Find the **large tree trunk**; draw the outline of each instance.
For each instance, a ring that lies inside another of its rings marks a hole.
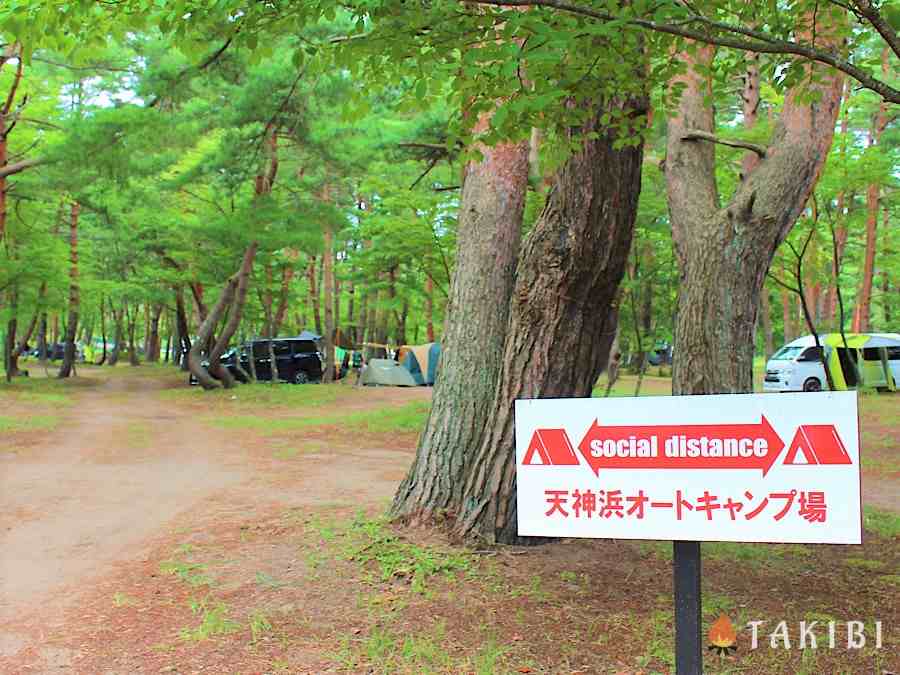
[[[323,381],[327,383],[334,381],[335,371],[335,345],[334,280],[333,258],[334,254],[334,235],[330,225],[326,224],[324,230],[324,249],[322,261],[323,267],[323,297],[325,321],[324,328],[324,338],[323,343],[325,354]]]
[[[80,305],[79,288],[78,253],[78,224],[80,209],[80,205],[75,201],[71,206],[70,219],[70,282],[67,327],[63,362],[58,374],[58,378],[66,378],[71,375],[74,367],[76,355],[76,347],[75,343]]]
[[[450,307],[443,337],[440,369],[434,389],[432,408],[419,441],[415,461],[394,497],[392,515],[413,520],[428,519],[444,510],[458,512],[462,505],[465,478],[474,454],[480,446],[486,431],[493,422],[491,406],[500,373],[521,234],[523,210],[528,180],[528,141],[479,148],[483,159],[479,162],[470,162],[466,168],[459,211],[456,264],[450,294]],[[490,117],[485,114],[475,131],[484,131],[488,126]]]
[[[250,276],[258,245],[257,242],[252,242],[246,250],[237,275],[237,286],[232,308],[225,326],[209,356],[209,372],[220,380],[225,388],[232,388],[234,384],[234,378],[228,370],[221,365],[220,359],[240,323],[248,289]],[[240,368],[240,358],[235,360]]]
[[[641,182],[642,144],[615,149],[617,134],[600,123],[602,114],[616,112],[638,114],[646,108],[644,100],[600,104],[582,134],[596,133],[598,137],[585,140],[581,150],[566,162],[553,181],[543,212],[526,240],[517,268],[515,288],[512,296],[501,371],[491,406],[485,408],[487,431],[468,470],[457,533],[464,537],[504,543],[517,543],[515,472],[514,400],[519,399],[589,396],[607,360],[611,343],[608,319],[625,268],[632,237]]]
[[[714,145],[702,137],[715,134],[710,81],[691,66],[708,67],[714,54],[712,47],[700,46],[695,54],[682,54],[689,70],[671,83],[685,86],[675,113],[669,118],[666,172],[670,217],[681,277],[675,330],[676,350],[673,377],[673,394],[735,393],[752,391],[752,362],[760,291],[774,253],[803,209],[829,152],[839,108],[842,76],[814,65],[819,77],[812,85],[806,81],[786,95],[784,108],[765,157],[743,179],[727,207],[721,208],[716,184]],[[819,30],[823,43],[828,43],[827,31]],[[813,101],[805,88],[813,89]]]

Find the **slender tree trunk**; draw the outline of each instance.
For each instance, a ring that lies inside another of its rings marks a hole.
[[[347,323],[348,329],[347,342],[350,349],[354,348],[358,341],[358,328],[356,323],[355,306],[355,284],[352,277],[348,281],[347,287],[348,297],[348,302]],[[355,273],[355,270],[351,270],[351,274]]]
[[[334,340],[336,346],[341,346],[342,342],[346,343],[346,340],[342,340],[343,336],[343,332],[341,326],[341,281],[333,270],[332,272],[334,295],[334,318],[335,336]],[[334,257],[331,265],[334,265]]]
[[[355,345],[360,345],[367,340],[368,321],[369,311],[368,307],[369,291],[364,289],[362,293],[358,323],[358,328],[355,343]]]
[[[324,286],[323,291],[323,298],[325,319],[324,330],[324,342],[325,356],[323,381],[327,383],[334,381],[335,369],[335,348],[334,282],[333,259],[334,253],[333,234],[330,225],[326,224],[324,230],[324,249],[322,261]]]
[[[201,364],[201,353],[210,340],[215,327],[219,322],[226,309],[233,301],[238,281],[238,275],[234,275],[226,282],[221,295],[212,310],[201,324],[196,338],[192,344],[187,358],[190,371],[206,391],[220,386]]]
[[[204,301],[204,289],[202,284],[198,281],[194,281],[189,284],[195,303],[197,312],[200,322],[203,322],[206,318],[208,313],[208,309]]]
[[[468,471],[456,532],[463,537],[506,543],[518,542],[516,513],[514,401],[521,398],[588,397],[608,359],[611,342],[608,321],[625,267],[632,237],[641,182],[642,143],[615,149],[617,135],[599,121],[605,113],[639,114],[646,111],[646,100],[598,104],[583,133],[595,135],[560,169],[550,189],[543,212],[526,240],[517,266],[515,287],[512,295],[501,370],[486,420],[488,426]]]
[[[833,255],[838,256],[837,260],[832,262],[832,270],[840,268],[840,258],[843,254],[846,241],[845,212],[845,192],[842,188],[837,194],[836,207],[836,218],[839,224],[838,229],[838,239],[839,245],[833,249]],[[846,167],[846,158],[848,141],[849,105],[845,105],[841,114],[840,127],[839,166]],[[839,279],[833,276],[828,286],[825,302],[825,318],[836,324],[837,310],[836,292]],[[849,83],[845,81],[842,94],[842,100],[847,99]],[[848,182],[849,178],[845,167],[843,173],[844,182]]]
[[[701,45],[695,53],[681,55],[689,70],[671,83],[685,86],[675,113],[669,118],[666,172],[670,218],[681,277],[675,330],[677,354],[673,370],[673,394],[752,392],[752,362],[760,292],[773,255],[804,208],[828,154],[839,108],[843,77],[814,65],[820,77],[787,93],[783,111],[766,155],[741,182],[727,207],[721,208],[716,184],[714,144],[698,139],[692,132],[715,134],[710,81],[702,72],[712,62],[713,48]],[[832,42],[825,27],[817,26],[824,45]],[[807,85],[815,91],[809,96]]]
[[[139,315],[139,306],[135,305],[132,312],[128,312],[128,305],[126,302],[125,315],[127,323],[129,344],[129,364],[134,367],[141,365],[136,348],[136,326]]]
[[[9,299],[9,317],[7,325],[7,330],[4,342],[4,365],[6,373],[6,381],[11,382],[12,378],[18,375],[17,365],[13,357],[15,349],[17,332],[18,296],[18,289],[14,283],[8,295]]]
[[[39,362],[43,365],[47,359],[47,345],[48,319],[46,310],[42,310],[38,332],[37,341],[37,346]]]
[[[415,460],[395,496],[392,511],[394,516],[412,520],[427,520],[445,510],[460,512],[469,467],[489,428],[494,422],[492,404],[499,379],[521,237],[522,218],[529,173],[528,161],[529,143],[524,141],[479,148],[483,160],[467,164],[462,190],[458,224],[456,264],[450,292],[450,307],[443,337],[440,369],[434,389],[432,407],[419,441]],[[491,115],[485,115],[476,126],[476,133],[488,129]]]
[[[254,260],[258,246],[257,242],[252,242],[246,250],[237,275],[237,285],[232,308],[225,326],[209,356],[209,372],[220,380],[225,388],[232,388],[234,384],[234,378],[227,369],[221,365],[220,359],[237,329],[240,323],[245,302]],[[240,368],[240,358],[235,360]]]
[[[101,359],[94,365],[103,366],[107,359],[107,341],[106,322],[105,301],[105,297],[101,295],[100,308],[100,324],[101,328],[102,350]]]
[[[323,335],[320,308],[320,302],[316,271],[316,255],[311,255],[309,261],[307,270],[310,304],[312,308],[315,330],[316,334]]]
[[[879,182],[874,182],[868,185],[866,193],[866,205],[867,209],[865,254],[863,271],[858,298],[854,315],[853,332],[868,332],[871,324],[871,302],[875,271],[875,263],[877,244],[877,228],[879,212],[881,186]],[[872,126],[869,141],[870,146],[878,145],[889,120],[887,104],[882,100]],[[882,72],[886,77],[889,73],[889,49],[885,46],[882,52]]]
[[[146,359],[148,363],[156,363],[160,361],[161,341],[159,329],[163,307],[163,303],[158,303],[152,306],[149,325],[149,333],[145,355]]]
[[[429,273],[426,277],[425,288],[425,303],[424,310],[425,314],[427,342],[430,343],[435,342],[434,319],[433,294],[434,290],[432,277]]]
[[[123,309],[116,309],[115,305],[111,302],[111,310],[113,315],[115,326],[114,344],[109,356],[108,362],[108,366],[116,366],[120,355],[123,336]]]
[[[68,313],[64,358],[58,374],[58,378],[67,378],[71,375],[74,368],[76,353],[76,347],[75,343],[80,306],[78,255],[78,226],[80,206],[76,201],[71,204],[70,221],[70,281]]]
[[[179,350],[177,363],[180,364],[182,371],[187,371],[189,368],[186,356],[192,345],[191,342],[187,314],[185,306],[183,289],[180,285],[175,287],[177,333],[179,337]]]
[[[274,318],[274,330],[277,335],[279,333],[284,322],[287,310],[291,283],[294,276],[294,269],[292,265],[288,265],[282,269],[282,277],[280,286],[278,303]]]

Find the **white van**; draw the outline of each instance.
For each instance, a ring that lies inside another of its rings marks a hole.
[[[836,341],[833,335],[825,334],[819,336],[820,347],[816,348],[814,337],[810,335],[799,338],[782,347],[767,361],[763,387],[764,391],[820,391],[827,388],[827,381],[818,350],[824,348],[826,360],[830,358],[832,349],[837,349],[844,381],[851,387],[857,386],[855,364],[859,364],[862,355],[862,364],[858,366],[865,386],[880,388],[891,386],[886,377],[882,362],[882,349],[886,350],[888,366],[893,376],[893,384],[900,386],[900,334],[894,333],[865,334],[869,339],[858,348],[832,347],[825,343]],[[858,334],[847,334],[846,338],[861,338]]]

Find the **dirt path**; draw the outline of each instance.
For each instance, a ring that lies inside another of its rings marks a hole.
[[[119,565],[141,560],[159,539],[200,515],[214,518],[222,514],[275,506],[291,507],[335,498],[335,494],[364,502],[388,498],[409,462],[409,453],[378,449],[332,453],[320,442],[320,450],[292,469],[276,466],[270,454],[239,434],[213,429],[159,396],[166,381],[150,377],[116,376],[95,387],[82,389],[66,423],[26,454],[2,456],[0,469],[0,673],[26,666],[17,656],[36,653],[26,672],[58,672],[71,667],[71,656],[42,646],[38,626],[59,627],[66,609]],[[376,395],[372,404],[385,404]],[[385,398],[397,397],[396,389]]]

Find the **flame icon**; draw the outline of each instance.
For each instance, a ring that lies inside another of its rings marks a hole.
[[[731,651],[736,651],[736,632],[729,618],[723,613],[718,618],[710,627],[708,635],[710,643],[708,649],[717,651],[721,655],[726,655]]]

